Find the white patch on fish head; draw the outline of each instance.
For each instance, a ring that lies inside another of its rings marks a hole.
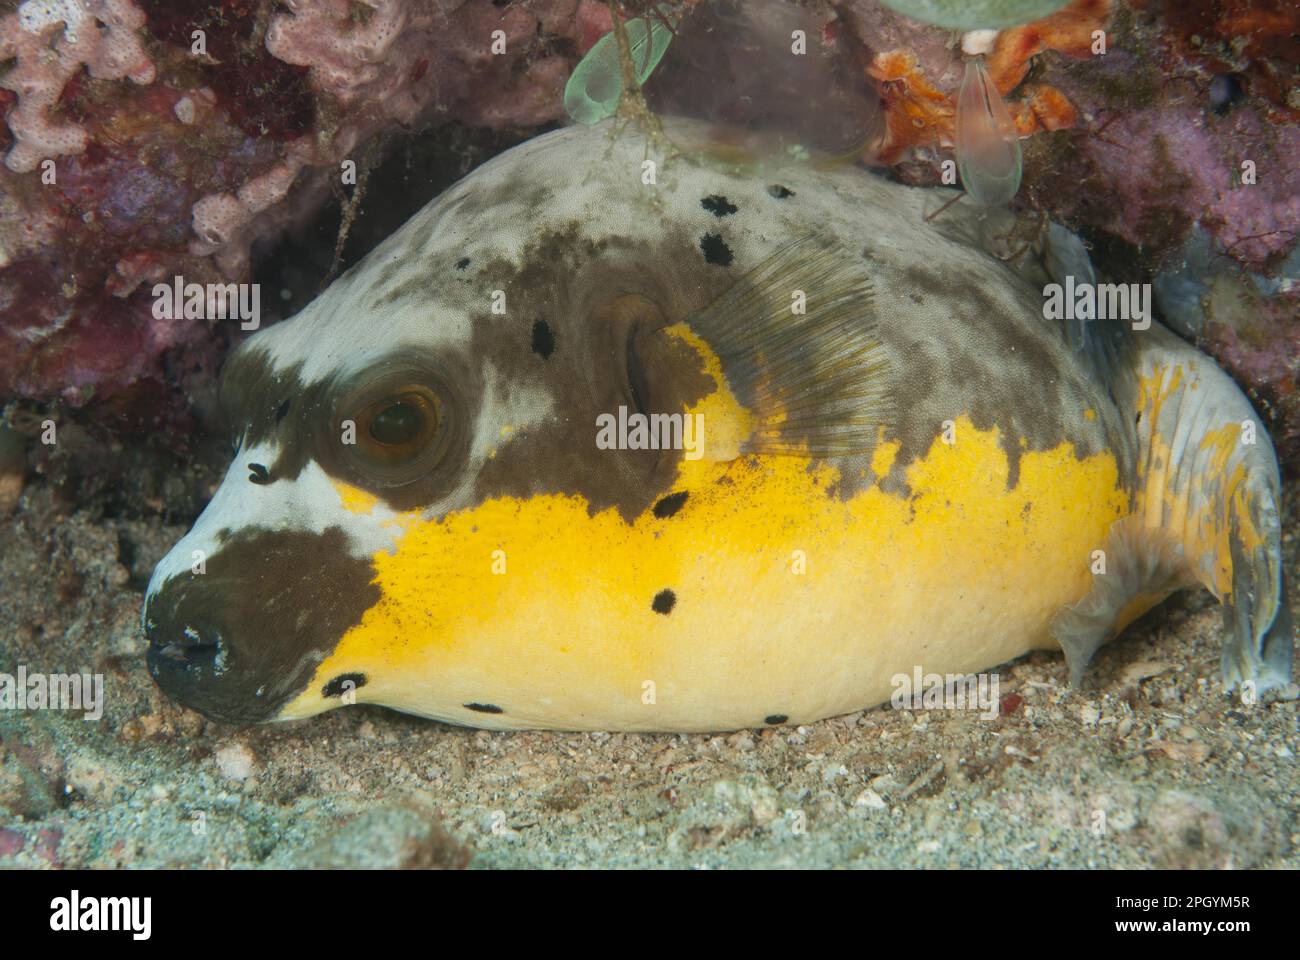
[[[161,560],[153,572],[146,593],[146,603],[176,577],[195,574],[221,551],[223,543],[236,531],[262,531],[269,533],[292,531],[320,534],[333,527],[345,532],[349,557],[366,560],[379,551],[391,550],[400,532],[391,525],[398,514],[380,502],[365,512],[346,509],[337,484],[312,460],[297,477],[260,485],[252,479],[250,466],[276,462],[280,451],[275,444],[262,445],[239,449],[215,494],[192,527]]]

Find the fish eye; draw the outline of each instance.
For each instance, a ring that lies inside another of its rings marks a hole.
[[[434,364],[424,357],[405,353],[383,357],[356,371],[350,378],[330,384],[326,395],[309,409],[325,415],[311,418],[309,429],[315,460],[330,476],[382,496],[394,509],[405,509],[430,502],[456,480],[466,461],[473,432],[473,414],[466,402],[466,384],[473,384],[473,374],[457,367],[454,360]]]
[[[411,386],[386,395],[367,404],[356,416],[356,444],[359,452],[367,458],[382,464],[393,465],[405,462],[417,456],[428,447],[437,435],[440,421],[440,412],[436,395],[425,387]]]

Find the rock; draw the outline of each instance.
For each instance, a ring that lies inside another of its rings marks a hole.
[[[394,802],[369,810],[342,822],[339,827],[295,862],[309,868],[327,869],[464,869],[475,854],[473,849],[459,841],[445,829],[436,811],[422,798],[412,798],[408,801]]]
[[[717,780],[707,786],[682,812],[667,842],[672,850],[685,850],[715,846],[771,824],[780,814],[780,799],[778,793],[762,776],[745,775],[735,779]]]
[[[887,810],[888,806],[882,797],[874,790],[870,788],[866,788],[854,799],[854,807],[861,807],[873,810]]]
[[[113,765],[101,757],[76,755],[67,764],[66,783],[72,790],[95,803],[104,804],[111,802],[114,792],[122,783],[120,775]]]
[[[218,769],[222,777],[228,780],[236,782],[242,782],[252,777],[256,764],[256,760],[251,750],[242,743],[236,742],[224,745],[216,750],[214,756]]]
[[[40,773],[11,754],[0,761],[0,812],[30,820],[41,819],[56,810],[59,802],[53,786]]]
[[[1168,869],[1248,869],[1264,857],[1276,852],[1283,834],[1271,813],[1185,791],[1167,790],[1158,795],[1144,819],[1157,847],[1157,866]]]

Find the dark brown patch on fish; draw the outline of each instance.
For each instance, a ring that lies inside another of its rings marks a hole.
[[[674,516],[686,502],[688,498],[688,491],[679,491],[663,498],[654,505],[653,512],[655,517],[662,519]]]
[[[594,513],[614,506],[629,523],[670,491],[682,450],[602,450],[596,446],[598,416],[619,411],[680,414],[715,388],[696,352],[688,344],[663,332],[727,285],[675,268],[694,243],[684,231],[668,237],[660,248],[651,249],[617,236],[590,242],[576,221],[542,235],[522,253],[518,266],[498,259],[481,269],[495,287],[507,291],[508,315],[475,318],[469,352],[483,364],[490,364],[504,383],[540,387],[552,399],[553,415],[514,434],[474,477],[474,502],[505,496],[525,498],[554,492],[582,496]],[[540,365],[527,337],[527,317],[546,314],[557,343],[565,344]]]
[[[1131,483],[1133,455],[1114,403],[1071,355],[1059,329],[1049,321],[1033,322],[1041,313],[1041,301],[1025,283],[1012,285],[1020,301],[1014,309],[1029,320],[1011,323],[1003,316],[1008,308],[986,292],[987,273],[968,264],[951,263],[938,270],[918,263],[881,278],[881,284],[903,284],[907,295],[933,293],[924,302],[959,304],[941,319],[948,329],[942,341],[933,339],[934,323],[919,324],[906,313],[881,316],[878,335],[896,362],[895,407],[900,416],[886,433],[885,441],[899,441],[900,448],[888,477],[875,480],[885,492],[905,492],[907,466],[926,455],[943,430],[943,422],[966,415],[981,432],[997,428],[1008,463],[1008,489],[1019,483],[1021,457],[1028,451],[1046,451],[1070,441],[1080,459],[1108,449],[1117,457],[1123,482]],[[863,481],[846,475],[835,493],[844,499],[863,489]],[[1082,422],[1081,411],[1090,408],[1099,413],[1096,422]],[[990,257],[988,271],[1006,269]]]
[[[554,333],[545,320],[538,320],[533,324],[531,340],[532,351],[544,360],[549,358],[555,350],[556,343]]]
[[[715,194],[702,198],[701,205],[704,209],[719,219],[736,213],[738,209],[736,205],[730,202],[726,196]]]
[[[347,673],[336,676],[326,683],[322,689],[322,697],[329,699],[343,696],[349,689],[354,691],[368,684],[368,677],[363,673]]]
[[[706,261],[711,264],[724,267],[730,266],[735,256],[720,234],[707,233],[700,238],[699,247]]]
[[[655,594],[651,605],[654,612],[663,615],[668,615],[673,609],[676,603],[676,594],[670,589],[664,589]]]
[[[306,688],[317,666],[381,596],[370,561],[351,558],[344,532],[333,527],[320,534],[290,530],[270,531],[251,528],[238,531],[206,561],[206,573],[196,576],[186,573],[169,581],[149,600],[143,616],[150,645],[146,658],[150,672],[167,695],[213,719],[238,723],[257,722],[273,718],[280,708]]]
[[[277,372],[265,350],[254,341],[248,341],[228,358],[222,371],[218,397],[221,418],[234,443],[242,443],[245,449],[266,444],[275,444],[279,452],[274,463],[263,466],[263,483],[296,479],[311,454],[302,431],[302,425],[319,416],[324,408],[325,384],[306,387],[301,378],[301,362]],[[296,399],[286,410],[283,402],[286,395]]]

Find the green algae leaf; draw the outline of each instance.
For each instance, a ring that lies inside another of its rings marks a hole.
[[[564,101],[566,112],[575,122],[590,125],[613,115],[617,109],[623,88],[617,39],[612,31],[600,39],[575,68],[565,88]],[[628,22],[625,26],[638,86],[644,84],[662,59],[672,38],[672,31],[664,19],[648,16]]]
[[[1043,18],[1067,5],[1068,0],[880,0],[885,6],[910,18],[953,30],[968,30],[1009,27],[1031,22]]]

